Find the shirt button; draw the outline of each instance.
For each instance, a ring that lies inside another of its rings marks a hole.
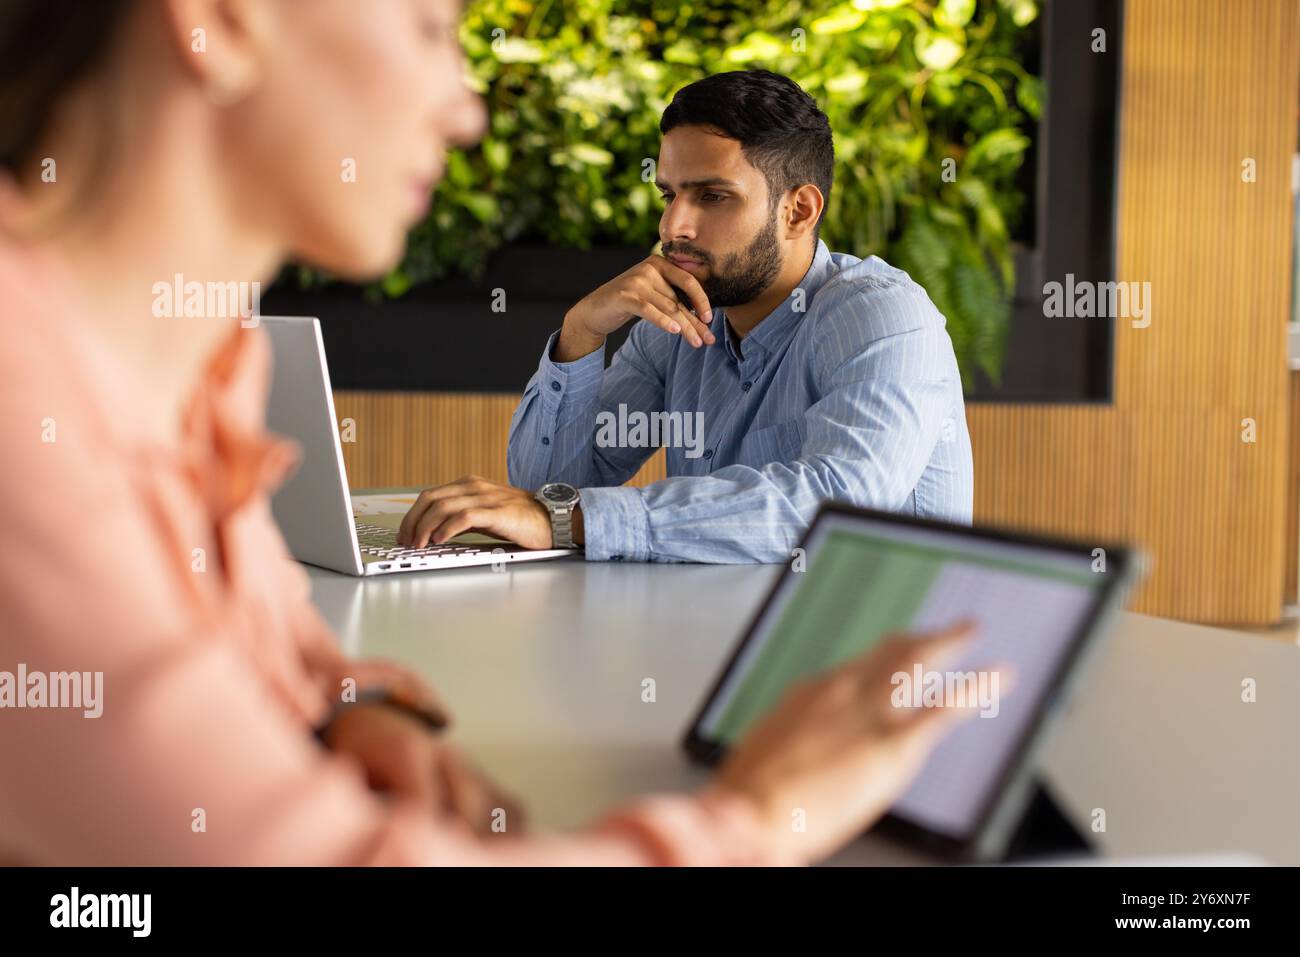
[[[559,382],[553,380],[550,384],[551,390],[557,392],[561,390],[561,386]]]
[[[747,381],[742,384],[742,392],[748,392],[752,386],[752,382]]]
[[[541,443],[545,446],[549,446],[550,442],[550,438],[545,436],[541,438]]]
[[[713,449],[707,449],[704,453],[704,457],[706,460],[712,458],[713,454]]]

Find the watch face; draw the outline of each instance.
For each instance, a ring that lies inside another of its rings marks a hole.
[[[542,487],[541,496],[548,502],[560,505],[569,503],[577,500],[578,496],[577,490],[573,486],[563,483],[552,483]]]

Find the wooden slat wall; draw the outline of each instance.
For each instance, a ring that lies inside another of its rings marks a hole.
[[[473,473],[499,482],[507,482],[506,445],[509,423],[520,396],[513,394],[403,393],[335,391],[336,414],[342,422],[350,418],[355,424],[355,441],[342,446],[350,484],[353,488],[441,484]],[[664,477],[663,453],[656,453],[630,483],[639,485]]]
[[[976,520],[1096,540],[1135,541],[1151,558],[1151,574],[1130,605],[1141,612],[1212,623],[1269,624],[1280,616],[1287,556],[1297,543],[1286,522],[1289,433],[1286,328],[1290,283],[1290,175],[1300,83],[1300,2],[1291,0],[1129,0],[1125,35],[1117,279],[1151,283],[1151,324],[1143,330],[1117,324],[1115,403],[1109,407],[973,405],[967,410],[976,456]],[[515,395],[431,395],[340,392],[338,415],[356,419],[358,442],[344,450],[353,486],[437,483],[470,472],[505,480],[504,441]],[[1256,160],[1257,182],[1241,182],[1242,160]],[[1256,443],[1242,442],[1242,419],[1256,421]],[[640,482],[663,475],[657,458],[637,477]]]
[[[977,514],[980,520],[1139,543],[1152,559],[1152,574],[1132,605],[1140,611],[1206,622],[1264,624],[1279,618],[1286,549],[1295,547],[1294,528],[1287,538],[1285,480],[1289,447],[1286,324],[1290,284],[1289,162],[1295,146],[1300,54],[1300,5],[1294,0],[1242,0],[1229,6],[1209,0],[1131,0],[1127,7],[1119,205],[1119,279],[1151,282],[1153,305],[1148,329],[1117,324],[1115,402],[1111,408],[972,407],[969,412],[976,455]],[[1242,442],[1242,419],[1256,421],[1256,443]],[[1255,159],[1257,182],[1242,182],[1242,161]]]
[[[1292,371],[1290,375],[1290,403],[1288,469],[1286,489],[1287,503],[1284,543],[1283,601],[1289,605],[1295,605],[1300,599],[1300,372]]]

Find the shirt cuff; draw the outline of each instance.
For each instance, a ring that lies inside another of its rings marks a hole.
[[[595,487],[580,489],[580,507],[582,512],[585,556],[588,561],[651,561],[650,532],[648,512],[640,489],[633,487]]]
[[[544,410],[552,415],[558,412],[563,400],[567,397],[570,402],[598,393],[604,374],[605,348],[600,348],[574,361],[561,363],[553,361],[551,357],[560,334],[558,329],[549,338],[545,346],[538,374],[538,389],[541,396]]]

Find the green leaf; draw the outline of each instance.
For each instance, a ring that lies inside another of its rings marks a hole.
[[[936,71],[949,69],[960,59],[964,52],[963,44],[949,35],[928,31],[924,31],[917,34],[914,44],[916,55],[923,65]]]
[[[541,62],[545,56],[545,50],[538,44],[522,37],[506,37],[499,40],[494,40],[491,50],[493,56],[503,63],[534,63]]]
[[[843,95],[855,93],[865,88],[868,82],[868,75],[860,70],[851,70],[827,80],[824,87],[831,93]]]
[[[594,166],[607,166],[613,163],[615,157],[607,150],[588,143],[577,143],[569,148],[569,154],[582,163]]]
[[[957,183],[958,191],[966,202],[975,209],[979,226],[986,238],[998,240],[1005,239],[1007,234],[1005,221],[985,182],[969,173],[958,174]]]
[[[1002,330],[1006,328],[1009,318],[1009,303],[988,271],[982,264],[962,262],[953,266],[951,286],[956,310],[971,333],[970,348],[980,368],[995,384],[1000,378]]]
[[[1041,120],[1043,91],[1043,83],[1039,78],[1031,76],[1025,76],[1018,83],[1016,89],[1016,100],[1034,120]]]
[[[451,150],[447,156],[447,182],[453,187],[469,187],[475,180],[475,175],[463,151],[459,150]]]
[[[856,38],[861,45],[876,54],[886,55],[892,53],[898,46],[903,36],[903,30],[893,25],[893,21],[887,18],[873,19],[864,28],[857,31]]]
[[[742,44],[730,48],[725,51],[724,56],[730,62],[743,63],[755,60],[771,60],[793,51],[791,46],[769,33],[762,31],[757,31],[746,37]]]
[[[644,215],[649,211],[651,199],[651,195],[646,188],[638,187],[629,191],[627,199],[630,207],[639,215]]]
[[[663,55],[664,62],[670,63],[694,65],[699,63],[701,58],[693,43],[685,38],[675,42],[666,48]]]
[[[505,172],[509,164],[510,150],[506,143],[496,139],[488,138],[483,141],[482,146],[484,157],[489,167],[497,173]]]
[[[938,203],[931,203],[928,208],[929,215],[938,223],[951,227],[964,227],[965,221],[959,211]]]
[[[1038,17],[1039,7],[1036,0],[999,0],[1001,6],[1011,12],[1012,21],[1016,27],[1024,27],[1030,24]]]
[[[461,199],[466,209],[481,223],[487,224],[493,222],[497,217],[499,206],[495,197],[490,194],[482,192],[470,192],[463,195]]]
[[[1030,143],[1029,138],[1017,130],[1004,128],[991,131],[980,138],[971,149],[965,158],[964,167],[971,170],[976,170],[985,165],[997,165],[1013,159],[1017,164]]]
[[[834,8],[826,15],[813,20],[810,26],[812,33],[820,35],[833,35],[853,31],[863,24],[867,18],[867,14],[861,10],[855,8],[850,4],[843,4]]]
[[[407,292],[411,285],[410,279],[402,269],[398,268],[393,270],[382,280],[381,284],[383,293],[390,298],[399,298]]]
[[[941,0],[934,12],[935,23],[948,28],[962,28],[970,21],[975,11],[976,5],[975,0]]]
[[[938,73],[929,84],[929,93],[933,103],[942,108],[950,107],[955,101],[957,88],[960,84],[955,82],[952,74]]]

